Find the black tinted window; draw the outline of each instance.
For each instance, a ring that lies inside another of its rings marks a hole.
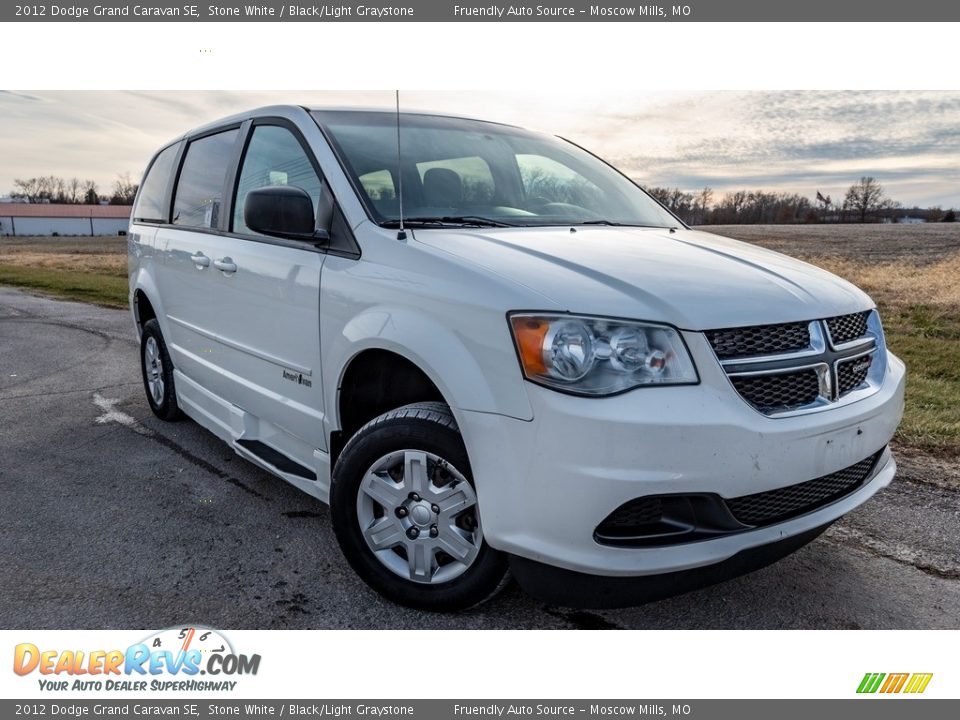
[[[217,228],[226,173],[232,158],[238,130],[234,129],[199,139],[189,144],[175,194],[173,223],[194,227]]]
[[[285,185],[302,189],[310,195],[316,212],[321,193],[321,181],[307,153],[294,135],[285,127],[265,125],[255,127],[243,161],[238,183],[233,224],[234,231],[242,233],[254,233],[244,224],[243,213],[247,194],[252,190],[266,186]]]
[[[165,205],[165,195],[179,146],[175,144],[159,153],[151,165],[143,181],[133,213],[134,221],[161,222],[166,222],[168,218],[168,209]]]

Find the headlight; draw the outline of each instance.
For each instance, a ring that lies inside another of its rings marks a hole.
[[[695,367],[678,332],[669,326],[612,319],[569,315],[529,314],[510,315],[511,328],[525,376],[535,382],[571,393],[594,396],[609,395],[646,385],[691,384],[698,382]]]

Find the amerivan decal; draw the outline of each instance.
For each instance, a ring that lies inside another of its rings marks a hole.
[[[291,381],[309,388],[312,387],[312,382],[310,378],[299,372],[291,372],[287,370],[283,370],[282,373],[283,379]]]

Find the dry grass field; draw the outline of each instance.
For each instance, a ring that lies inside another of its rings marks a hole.
[[[699,229],[758,244],[777,251],[804,258],[828,257],[844,258],[856,263],[869,264],[903,262],[909,265],[925,265],[941,261],[960,252],[960,223],[940,223],[936,224],[917,224],[775,225],[704,226]]]
[[[22,287],[45,292],[69,299],[90,302],[111,307],[125,307],[127,303],[126,237],[0,237],[0,284]]]
[[[924,225],[720,226],[701,229],[761,245],[799,258],[829,270],[862,287],[878,303],[890,348],[908,364],[907,409],[898,437],[901,448],[913,448],[949,461],[955,470],[960,463],[960,223]]]
[[[937,464],[960,477],[960,223],[928,225],[867,225],[715,226],[702,229],[761,245],[813,263],[834,272],[864,288],[879,304],[891,349],[907,362],[909,373],[906,416],[897,437],[901,452],[922,455],[926,462]],[[112,307],[127,307],[126,238],[5,238],[0,238],[0,284],[17,286]]]

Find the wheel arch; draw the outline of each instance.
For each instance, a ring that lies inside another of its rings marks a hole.
[[[383,412],[412,402],[440,400],[448,405],[460,424],[463,409],[509,415],[523,419],[532,419],[532,412],[512,347],[499,361],[499,369],[481,365],[460,336],[450,328],[417,311],[386,310],[381,308],[368,310],[347,323],[342,332],[330,339],[335,348],[324,358],[324,366],[340,368],[329,382],[326,397],[331,398],[331,463],[335,463],[339,437],[339,449],[349,438],[348,432],[356,430],[356,417],[343,411],[350,400],[350,389],[356,381],[354,373],[372,358],[392,361],[391,369],[400,369],[401,379],[407,371],[416,389],[422,391],[422,396],[398,394],[402,402],[391,407],[380,406]],[[330,359],[338,356],[344,359],[338,362]]]
[[[161,326],[161,330],[165,332],[166,325],[159,293],[150,275],[141,269],[131,280],[130,306],[138,336],[142,335],[143,327],[149,319],[156,319]]]

